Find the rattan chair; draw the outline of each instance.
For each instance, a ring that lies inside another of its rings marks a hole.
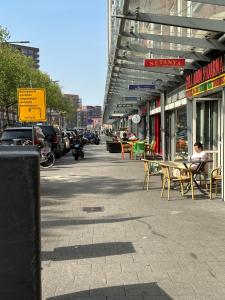
[[[221,182],[222,182],[222,178],[221,169],[222,171],[221,167],[220,167],[213,169],[210,173],[210,198],[212,201],[212,194],[213,184],[215,184],[215,193],[217,196],[218,192],[218,183]]]
[[[180,190],[183,197],[184,195],[184,183],[190,183],[191,186],[192,198],[194,201],[194,196],[193,177],[192,173],[189,169],[185,169],[185,174],[183,171],[184,169],[180,167],[180,168],[177,166],[169,166],[165,164],[161,163],[160,163],[162,174],[162,185],[161,198],[162,196],[163,198],[166,185],[167,184],[168,189],[168,193],[167,197],[169,201],[170,199],[170,195],[171,183],[180,183]],[[174,170],[175,168],[178,172],[179,173],[175,176],[172,175],[172,170]]]
[[[158,175],[160,174],[158,170],[158,168],[156,168],[156,163],[155,161],[145,160],[147,159],[142,159],[142,160],[144,163],[144,179],[143,188],[144,190],[146,186],[147,192],[149,189],[149,185],[151,175],[152,176]],[[158,166],[158,163],[157,164]]]

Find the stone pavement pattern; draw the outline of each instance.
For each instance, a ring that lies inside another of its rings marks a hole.
[[[193,201],[189,198],[181,198],[177,191],[171,191],[171,201],[160,198],[160,182],[159,177],[154,177],[152,182],[150,191],[142,190],[143,174],[143,166],[141,161],[121,161],[120,154],[110,154],[105,151],[105,145],[97,145],[86,146],[86,158],[82,161],[75,162],[70,154],[56,162],[56,166],[49,170],[42,170],[41,175],[42,236],[42,281],[43,299],[56,300],[67,300],[71,299],[82,300],[164,300],[176,299],[183,300],[220,300],[225,299],[225,205],[221,200],[199,200]],[[91,207],[92,211],[88,212],[84,209]]]

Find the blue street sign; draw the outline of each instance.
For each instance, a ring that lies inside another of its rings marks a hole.
[[[141,99],[139,98],[141,97],[131,96],[126,96],[125,95],[124,100],[129,102],[130,100],[130,102],[134,101],[135,102]]]
[[[145,89],[154,89],[156,88],[154,84],[129,84],[128,88],[130,89],[128,90],[132,90]]]

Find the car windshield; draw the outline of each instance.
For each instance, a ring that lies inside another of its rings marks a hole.
[[[32,130],[5,130],[2,135],[2,140],[10,140],[19,138],[24,139],[22,138],[27,139],[32,139]]]

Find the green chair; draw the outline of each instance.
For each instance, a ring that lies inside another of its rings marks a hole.
[[[133,154],[135,158],[136,160],[139,155],[141,158],[145,158],[145,143],[143,142],[136,142],[135,144],[134,142],[133,149]]]

